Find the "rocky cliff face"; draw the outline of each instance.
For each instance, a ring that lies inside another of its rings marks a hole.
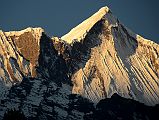
[[[18,82],[22,81],[24,75],[25,76],[35,76],[35,67],[38,63],[38,58],[40,50],[40,39],[43,31],[41,28],[37,28],[33,29],[32,28],[28,28],[28,29],[17,32],[5,32],[1,31],[0,35],[1,37],[0,41],[1,45],[0,49],[1,61],[1,78],[6,84]]]
[[[72,95],[72,83],[70,77],[69,70],[64,58],[61,54],[63,49],[64,51],[68,47],[62,42],[57,42],[47,36],[41,28],[28,28],[18,32],[5,32],[1,31],[0,47],[1,51],[0,78],[1,87],[0,96],[0,119],[2,119],[5,113],[10,110],[19,110],[23,112],[27,119],[62,119],[82,119],[85,113],[90,112],[93,106],[90,101],[77,95]],[[73,106],[79,106],[79,108],[73,108],[72,110]],[[85,111],[83,107],[87,109]]]
[[[1,120],[8,109],[14,109],[22,111],[27,118],[31,119],[35,118],[40,119],[82,119],[95,110],[93,103],[98,103],[101,99],[110,98],[115,93],[123,97],[133,99],[148,105],[154,105],[159,103],[159,45],[151,41],[147,40],[132,32],[127,28],[121,24],[119,20],[113,16],[109,8],[105,7],[99,10],[99,11],[76,27],[71,30],[68,34],[60,38],[55,37],[51,38],[47,36],[42,28],[30,28],[20,31],[6,32],[0,31],[0,104],[0,118]]]

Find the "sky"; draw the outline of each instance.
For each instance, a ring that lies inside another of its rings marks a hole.
[[[22,30],[28,27],[42,27],[49,36],[56,36],[60,37],[67,33],[74,27],[86,19],[97,11],[104,6],[108,6],[116,17],[126,26],[134,32],[146,38],[154,41],[159,43],[159,0],[0,0],[0,29],[4,31]]]

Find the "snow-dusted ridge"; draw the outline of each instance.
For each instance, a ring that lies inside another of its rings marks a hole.
[[[13,31],[5,32],[6,36],[10,36],[17,35],[17,36],[23,34],[25,32],[38,32],[36,33],[40,32],[38,33],[43,32],[44,32],[44,29],[40,28],[42,27],[38,27],[32,28],[34,27],[28,27],[28,28],[18,31]]]
[[[45,30],[40,27],[32,28],[34,27],[28,27],[28,28],[18,31],[14,31],[4,32],[4,33],[6,36],[7,37],[13,36],[18,37],[23,34],[27,32],[31,32],[33,36],[34,36],[36,40],[40,40],[40,38],[42,34],[44,31]]]
[[[159,51],[159,45],[155,42],[149,39],[144,38],[140,35],[135,33],[125,26],[123,27],[126,29],[130,36],[131,36],[139,42],[142,42],[143,44],[152,45]]]

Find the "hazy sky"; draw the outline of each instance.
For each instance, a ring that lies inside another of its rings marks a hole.
[[[30,26],[33,27],[40,27],[44,28],[47,34],[51,36],[61,36],[70,31],[74,27],[93,14],[99,9],[104,6],[108,6],[112,10],[113,14],[117,16],[121,22],[133,31],[141,35],[146,38],[153,40],[159,43],[159,0],[0,0],[0,29],[5,31],[16,30],[20,30]]]

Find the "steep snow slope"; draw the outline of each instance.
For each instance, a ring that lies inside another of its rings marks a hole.
[[[109,10],[109,9],[108,7],[104,7],[102,8],[98,11],[98,12],[93,15],[88,19],[84,21],[76,27],[72,29],[69,33],[61,37],[63,38],[60,39],[64,40],[68,40],[66,42],[70,43],[74,40],[78,40],[79,41],[84,38],[87,32],[89,32],[89,30],[93,27],[95,23],[101,19]]]
[[[75,41],[72,49],[72,53],[77,54],[74,58],[72,54],[71,67],[73,63],[76,64],[72,67],[79,68],[75,70],[72,76],[73,85],[74,84],[72,92],[81,95],[90,99],[95,102],[97,102],[102,99],[106,97],[111,97],[112,94],[117,93],[121,96],[134,99],[149,105],[153,105],[159,102],[159,45],[151,41],[145,39],[138,35],[133,33],[121,24],[118,19],[113,16],[110,10],[106,8],[102,8],[94,15],[83,22],[78,26],[72,29],[71,32],[62,37],[63,40],[70,43],[71,39]],[[95,15],[99,16],[99,19],[94,19]],[[89,23],[93,23],[93,26],[88,24]],[[86,25],[88,27],[82,27]]]

